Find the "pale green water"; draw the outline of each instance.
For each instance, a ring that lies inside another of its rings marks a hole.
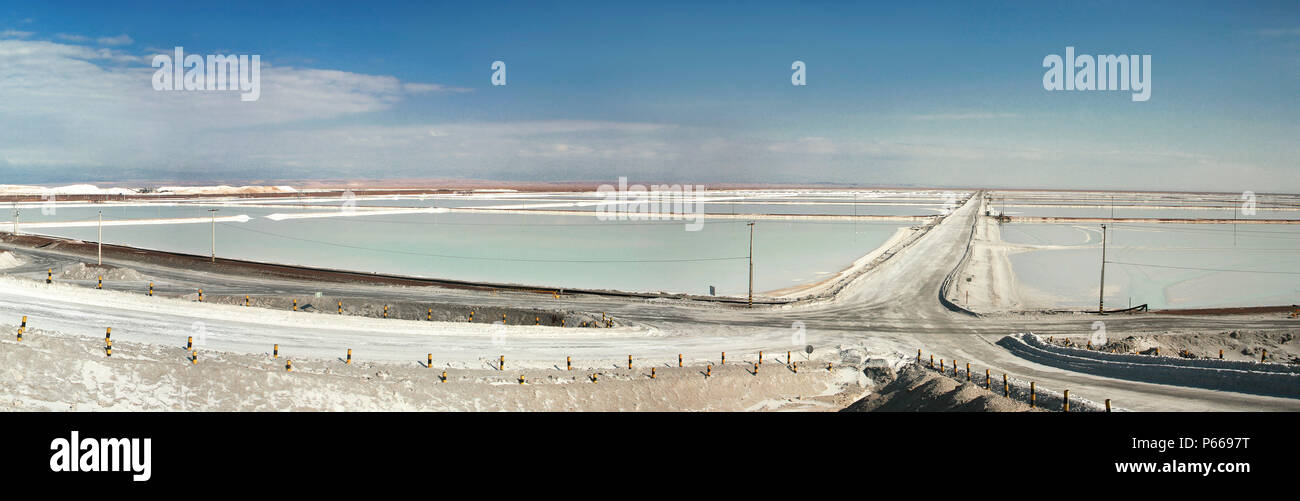
[[[1147,303],[1153,308],[1196,308],[1205,307],[1287,305],[1300,303],[1300,228],[1292,225],[1230,225],[1142,224],[1138,225],[1111,225],[1107,243],[1106,302],[1108,308],[1118,308]],[[1010,224],[1002,226],[1003,240],[1015,243],[1063,245],[1063,249],[1038,250],[1010,255],[1010,259],[1019,282],[1028,287],[1055,297],[1055,307],[1097,307],[1101,261],[1101,236],[1099,226],[1081,226],[1058,224]]]
[[[269,262],[440,278],[557,287],[679,292],[707,294],[709,285],[715,285],[719,294],[740,295],[747,291],[748,229],[743,221],[707,221],[700,232],[685,231],[686,221],[602,222],[593,217],[514,214],[411,214],[272,221],[262,215],[296,212],[290,209],[223,206],[218,216],[248,215],[255,218],[246,223],[217,223],[217,256]],[[879,246],[906,223],[851,223],[812,221],[758,221],[754,230],[755,292],[772,290],[823,280]],[[210,248],[209,224],[104,227],[104,241],[108,243],[206,255]],[[22,221],[55,220],[95,220],[97,210],[103,210],[105,220],[149,218],[208,217],[207,206],[60,207],[54,215],[41,215],[39,209],[24,209]],[[96,227],[34,229],[30,232],[95,241]]]

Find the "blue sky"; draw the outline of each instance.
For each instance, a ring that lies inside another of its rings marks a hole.
[[[388,3],[327,2],[119,3],[13,2],[0,11],[0,184],[90,181],[413,177],[607,181],[622,176],[648,181],[824,183],[1300,192],[1296,159],[1300,149],[1300,2],[1230,5],[1218,2],[923,3],[658,2]],[[249,104],[228,93],[164,93],[150,89],[149,57],[179,45],[194,54],[261,54],[263,98]],[[1152,54],[1152,99],[1134,103],[1127,92],[1049,92],[1042,89],[1043,57],[1063,53],[1068,44],[1081,54]],[[806,61],[808,86],[790,86],[790,63]],[[508,86],[489,84],[494,59],[507,62]],[[429,85],[434,90],[408,91],[404,84]]]

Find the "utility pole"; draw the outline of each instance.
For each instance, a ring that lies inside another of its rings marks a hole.
[[[1239,213],[1239,209],[1234,205],[1233,212],[1233,227],[1234,247],[1238,246],[1237,245],[1237,226],[1236,222],[1238,213]]]
[[[748,306],[752,308],[753,300],[753,236],[754,222],[746,223],[749,227],[749,282]]]
[[[1103,236],[1103,249],[1101,267],[1099,302],[1099,314],[1104,314],[1104,275],[1106,260],[1106,224],[1101,225]]]
[[[97,257],[98,265],[102,267],[102,209],[98,213],[98,226],[97,249]]]
[[[211,262],[215,264],[215,213],[219,209],[209,209],[211,216]]]
[[[859,194],[856,190],[854,193],[854,200],[853,204],[854,212],[854,226],[855,240],[858,233],[858,196]]]

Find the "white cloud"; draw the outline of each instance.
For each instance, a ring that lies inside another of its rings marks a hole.
[[[438,84],[416,83],[403,83],[404,90],[409,93],[429,93],[444,92],[459,93],[472,92],[473,89],[461,87],[451,87]]]
[[[452,88],[434,84],[410,84],[391,76],[360,74],[334,70],[275,66],[262,61],[260,101],[242,103],[237,92],[154,91],[150,80],[156,70],[149,65],[153,55],[136,55],[112,49],[52,42],[0,39],[0,118],[0,164],[15,166],[54,165],[185,169],[191,155],[213,157],[223,163],[241,165],[240,144],[207,142],[208,132],[261,128],[249,136],[266,136],[272,143],[278,135],[263,128],[279,124],[304,123],[388,110],[415,92],[423,93]]]
[[[88,42],[91,38],[81,35],[63,33],[59,33],[55,35],[56,39],[67,41],[80,43],[84,42]]]
[[[17,39],[27,38],[34,34],[29,31],[24,31],[9,29],[5,29],[7,30],[0,31],[0,38],[19,38]]]
[[[102,45],[117,46],[131,45],[135,42],[129,35],[121,34],[121,35],[110,37],[101,37],[97,39],[97,42]]]

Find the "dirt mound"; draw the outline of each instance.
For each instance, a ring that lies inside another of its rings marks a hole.
[[[0,269],[12,268],[20,265],[24,263],[22,259],[10,252],[4,251],[0,251]]]
[[[921,412],[944,411],[982,412],[1018,412],[1031,410],[1027,405],[991,393],[970,382],[961,382],[939,375],[915,365],[910,364],[903,367],[897,374],[897,378],[873,393],[844,409],[851,412]]]
[[[104,280],[119,281],[144,281],[146,277],[133,269],[116,267],[109,265],[97,265],[82,263],[63,268],[60,272],[60,278],[71,280],[97,280],[101,275]]]

